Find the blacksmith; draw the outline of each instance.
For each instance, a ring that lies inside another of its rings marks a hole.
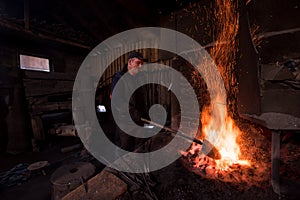
[[[138,131],[135,126],[127,125],[128,120],[125,116],[124,118],[124,114],[129,105],[129,112],[132,119],[138,126],[143,126],[144,123],[141,120],[141,118],[148,118],[148,116],[145,104],[146,100],[146,95],[145,91],[142,87],[134,92],[130,98],[129,102],[125,100],[125,93],[127,92],[137,84],[137,79],[133,80],[128,80],[124,81],[121,77],[127,72],[133,77],[140,73],[140,71],[145,60],[146,60],[141,53],[134,51],[134,52],[129,53],[127,63],[123,66],[122,70],[114,74],[112,81],[112,93],[118,81],[123,81],[119,83],[121,88],[117,95],[112,95],[112,109],[116,109],[118,116],[113,117],[119,117],[120,121],[126,125],[130,131],[134,132]],[[115,141],[118,146],[125,150],[129,151],[133,151],[143,144],[145,141],[145,139],[137,138],[127,134],[116,125],[115,136]],[[124,102],[120,105],[116,105],[116,102]],[[117,97],[119,99],[113,99]],[[124,98],[124,100],[121,99]]]

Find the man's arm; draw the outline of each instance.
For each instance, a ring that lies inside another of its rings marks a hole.
[[[115,73],[112,79],[112,84],[111,89],[112,93],[113,91],[115,87],[115,86],[121,77],[121,74],[119,73]]]

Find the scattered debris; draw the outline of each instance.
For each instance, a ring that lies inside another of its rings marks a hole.
[[[30,175],[35,174],[42,173],[43,175],[47,175],[46,174],[44,170],[44,166],[45,168],[48,164],[48,161],[39,161],[34,163],[33,163],[28,166],[27,169],[28,170],[29,170]]]

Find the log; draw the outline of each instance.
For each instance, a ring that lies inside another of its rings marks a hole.
[[[26,97],[30,97],[47,95],[56,94],[60,94],[65,93],[72,92],[73,88],[74,81],[70,81],[68,80],[64,81],[56,80],[48,80],[44,79],[40,80],[36,80],[24,79],[23,81],[25,89]]]
[[[84,200],[82,199],[97,200],[99,199],[104,200],[110,200],[115,199],[127,191],[127,185],[120,179],[113,174],[104,169],[103,171],[92,178],[84,184],[78,187],[74,190],[63,197],[62,200]]]
[[[63,153],[67,153],[71,151],[76,150],[82,147],[82,144],[74,144],[76,145],[72,145],[67,147],[61,148],[61,152]]]

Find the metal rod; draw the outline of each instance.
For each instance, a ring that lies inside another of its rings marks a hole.
[[[172,134],[176,134],[186,139],[194,142],[201,145],[203,144],[203,142],[195,138],[191,138],[191,137],[185,134],[180,131],[177,131],[168,127],[164,126],[149,120],[142,118],[141,119],[142,121],[150,124],[163,129],[168,131],[172,133]]]
[[[168,127],[166,127],[164,126],[149,120],[142,118],[140,119],[145,122],[158,127],[166,130],[170,132],[173,136],[178,135],[183,138],[196,143],[202,145],[202,147],[201,152],[210,157],[216,160],[221,159],[222,156],[221,155],[217,149],[215,148],[213,144],[212,144],[207,140],[201,141],[195,138],[193,138],[187,135],[180,131],[177,131]]]

